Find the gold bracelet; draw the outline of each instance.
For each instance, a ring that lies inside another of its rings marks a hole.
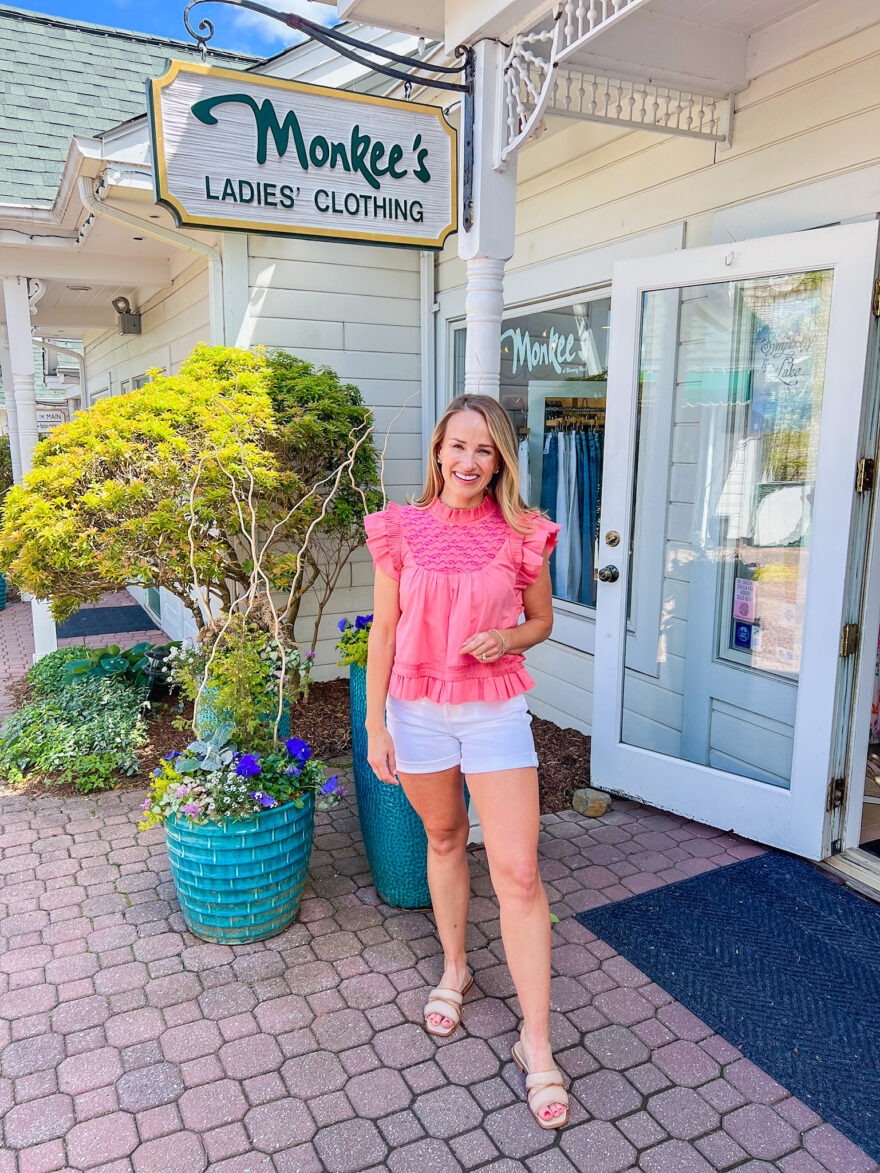
[[[501,633],[496,629],[489,629],[490,633],[495,634],[499,639],[501,646],[499,656],[503,656],[507,650],[507,643]]]

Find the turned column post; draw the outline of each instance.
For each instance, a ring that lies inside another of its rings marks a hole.
[[[501,322],[503,310],[503,278],[505,262],[513,255],[516,193],[516,160],[510,160],[501,172],[494,165],[500,132],[502,67],[507,48],[496,41],[486,40],[475,47],[473,224],[469,231],[458,233],[459,255],[466,261],[467,277],[465,305],[466,315],[465,392],[499,396]]]
[[[5,352],[3,357],[4,385],[7,389],[7,405],[11,391],[15,402],[20,469],[19,478],[31,471],[34,451],[38,438],[35,393],[35,377],[28,279],[21,276],[3,279],[2,288],[9,360],[7,365]],[[46,601],[31,598],[35,653],[35,661],[57,648],[55,624]],[[12,425],[10,420],[10,438]]]

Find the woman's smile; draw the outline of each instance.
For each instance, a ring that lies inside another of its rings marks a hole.
[[[484,418],[477,411],[460,411],[450,417],[444,438],[437,454],[444,485],[439,499],[449,507],[463,509],[472,508],[480,503],[499,466],[499,455]]]

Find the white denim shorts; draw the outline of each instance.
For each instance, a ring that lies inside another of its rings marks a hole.
[[[386,723],[394,745],[398,771],[414,774],[434,773],[459,764],[464,775],[539,765],[531,729],[531,718],[525,697],[520,695],[504,701],[445,704],[425,699],[406,701],[388,695],[386,706]]]

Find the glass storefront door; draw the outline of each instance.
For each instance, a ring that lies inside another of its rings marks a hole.
[[[877,226],[864,224],[624,263],[615,272],[606,467],[600,557],[592,775],[599,784],[805,855],[822,855],[849,541]]]

